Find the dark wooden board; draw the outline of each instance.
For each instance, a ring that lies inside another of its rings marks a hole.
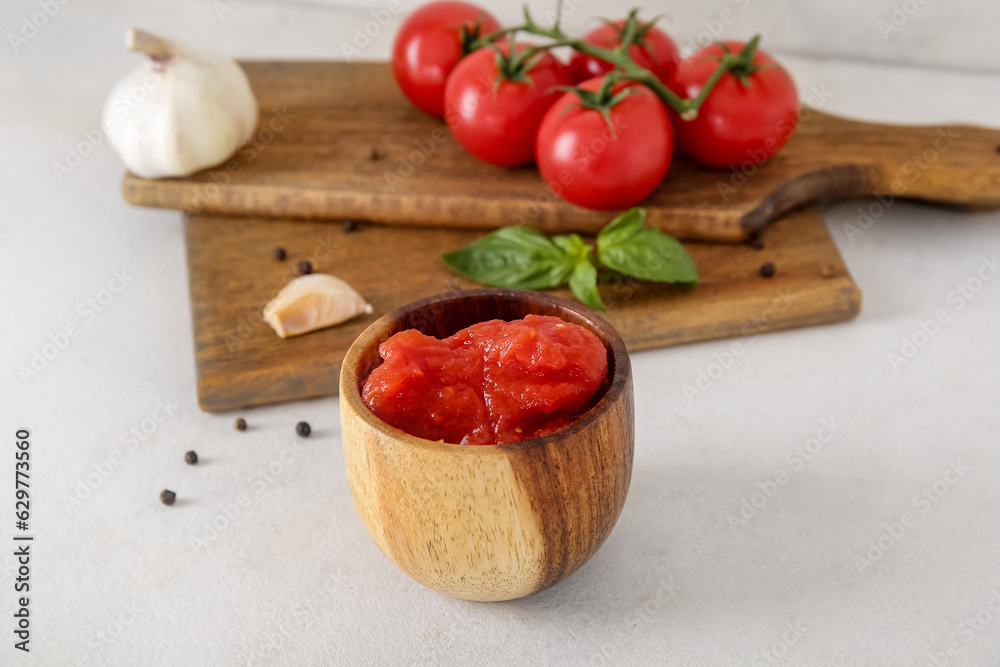
[[[234,215],[316,218],[358,218],[389,223],[488,228],[521,223],[552,231],[597,231],[611,216],[578,208],[552,195],[533,167],[506,169],[483,163],[462,150],[441,121],[419,111],[401,95],[386,64],[317,62],[244,62],[262,113],[257,136],[226,166],[180,179],[146,180],[127,173],[122,186],[127,201],[139,205]],[[739,242],[793,207],[818,199],[883,193],[976,207],[1000,206],[1000,131],[969,127],[906,127],[856,122],[806,109],[796,133],[780,153],[761,167],[748,161],[748,174],[702,167],[679,155],[663,185],[645,202],[651,222],[683,239]],[[373,148],[381,158],[370,160]]]
[[[225,218],[204,215],[187,217],[186,230],[199,400],[204,410],[217,411],[337,393],[340,363],[350,345],[364,328],[384,313],[414,300],[446,291],[479,287],[450,273],[440,258],[441,253],[463,246],[481,235],[481,231],[362,225],[353,234],[330,222],[259,218]],[[748,245],[688,243],[703,283],[692,291],[653,283],[601,286],[602,295],[609,307],[608,317],[632,351],[723,337],[747,335],[850,319],[860,311],[860,292],[848,274],[816,208],[807,208],[789,214],[763,232],[764,249],[756,250]],[[332,273],[352,284],[375,308],[373,313],[335,327],[283,341],[260,319],[263,306],[295,274],[295,266],[300,259],[310,259],[317,272]],[[767,260],[775,263],[778,273],[771,279],[760,277],[759,268]],[[288,259],[280,263],[272,258],[272,249],[279,246],[287,249]],[[557,294],[573,298],[566,290],[555,290]]]

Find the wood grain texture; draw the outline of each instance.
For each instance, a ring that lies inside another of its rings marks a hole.
[[[553,195],[533,167],[506,169],[483,163],[462,150],[441,122],[417,110],[398,92],[388,64],[316,62],[243,62],[261,106],[260,126],[254,140],[223,167],[179,179],[146,180],[127,173],[122,184],[125,198],[133,204],[206,213],[309,218],[357,218],[389,223],[488,228],[521,223],[552,231],[597,231],[610,216],[576,207]],[[750,155],[744,172],[706,168],[678,155],[664,184],[643,204],[648,208],[650,222],[685,240],[740,241],[798,205],[822,199],[879,194],[979,207],[1000,207],[1000,131],[971,127],[907,127],[857,122],[806,109],[793,138],[778,155],[759,167]]]
[[[624,341],[608,323],[582,305],[536,292],[508,290],[474,290],[435,296],[391,312],[366,329],[348,351],[341,374],[341,430],[349,484],[358,512],[375,543],[392,562],[420,583],[445,594],[469,600],[510,600],[544,590],[578,570],[603,544],[620,515],[630,484],[634,442],[634,410],[631,367]],[[443,338],[469,325],[489,319],[517,319],[531,313],[557,316],[587,328],[600,338],[609,352],[608,386],[597,404],[573,423],[551,435],[506,445],[464,446],[429,441],[403,433],[378,419],[362,402],[359,387],[379,361],[378,346],[394,333],[411,328]]]
[[[213,411],[334,394],[341,363],[352,342],[377,317],[407,303],[435,294],[480,287],[451,273],[440,259],[442,253],[464,246],[481,235],[481,231],[392,227],[362,224],[356,232],[346,233],[340,224],[328,222],[192,216],[185,222],[199,397],[203,409]],[[755,336],[769,331],[846,320],[858,313],[861,295],[847,272],[818,212],[809,208],[789,215],[763,232],[764,250],[756,250],[746,245],[687,243],[700,273],[701,284],[692,291],[661,284],[635,282],[600,287],[609,311],[606,315],[632,351],[729,336]],[[328,329],[289,339],[280,339],[261,318],[262,307],[295,275],[295,264],[309,258],[317,271],[334,274],[354,286],[374,307],[374,313]],[[759,276],[759,267],[767,260],[776,263],[777,275],[769,280]],[[272,260],[272,249],[279,246],[287,249],[287,261]],[[569,296],[568,290],[556,290],[556,294]]]

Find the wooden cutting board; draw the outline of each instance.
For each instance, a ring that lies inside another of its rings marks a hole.
[[[133,204],[215,214],[312,218],[354,218],[391,223],[486,228],[522,223],[550,231],[598,231],[612,216],[579,208],[552,195],[534,168],[506,169],[483,163],[462,150],[441,121],[416,110],[398,91],[388,64],[316,62],[245,62],[244,66],[261,106],[260,124],[254,140],[223,167],[181,179],[149,180],[126,174],[123,184],[125,198]],[[908,127],[855,122],[804,108],[801,123],[784,150],[761,167],[748,160],[745,173],[702,167],[679,155],[663,185],[645,203],[650,221],[680,238],[695,240],[742,241],[792,208],[822,198],[888,194],[976,207],[1000,206],[1000,131],[969,127]]]
[[[187,218],[186,231],[199,398],[203,410],[216,411],[338,393],[339,368],[347,349],[361,331],[383,313],[420,298],[445,291],[479,287],[450,273],[439,256],[479,238],[481,231],[362,225],[354,232],[346,232],[340,223],[260,218],[223,218],[198,214]],[[651,282],[601,286],[601,293],[610,310],[606,315],[632,351],[729,336],[754,336],[765,332],[850,319],[860,311],[860,293],[845,268],[817,210],[811,207],[785,216],[762,234],[764,248],[757,250],[748,245],[687,243],[703,281],[693,291]],[[262,306],[296,275],[295,268],[300,259],[310,259],[317,272],[333,273],[349,282],[374,305],[374,313],[338,326],[291,339],[281,340],[261,318]],[[774,262],[778,272],[771,279],[761,277],[759,270],[764,262]],[[278,262],[271,257],[274,247],[285,247],[288,259]],[[565,289],[554,292],[573,298]]]

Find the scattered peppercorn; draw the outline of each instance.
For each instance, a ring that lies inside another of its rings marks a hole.
[[[350,233],[356,231],[358,227],[358,225],[356,221],[352,219],[344,220],[343,226],[344,232]]]
[[[275,260],[282,261],[286,259],[287,255],[286,251],[283,247],[278,247],[273,250],[273,256]]]
[[[307,260],[303,260],[298,263],[298,272],[302,275],[307,275],[313,273],[313,268],[311,263]]]
[[[376,147],[371,147],[369,155],[369,160],[374,161],[380,160],[382,156]]]
[[[764,243],[762,238],[759,234],[755,234],[750,241],[751,247],[757,250],[760,250],[764,248]]]
[[[234,425],[236,429],[240,431],[245,431],[247,428],[247,423],[243,418],[239,418],[235,420]]]
[[[766,278],[770,278],[774,276],[776,272],[775,265],[771,262],[767,262],[760,267],[760,275]]]
[[[187,464],[192,465],[196,464],[198,461],[198,454],[194,451],[189,451],[184,454],[184,459]]]
[[[296,433],[301,437],[308,437],[311,432],[311,428],[308,423],[303,421],[304,422],[299,422],[296,426]]]
[[[159,495],[161,502],[165,505],[173,505],[176,499],[176,493],[170,490],[164,489]]]

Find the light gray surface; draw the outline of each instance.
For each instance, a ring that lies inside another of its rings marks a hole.
[[[278,9],[245,1],[225,22],[217,22],[207,1],[136,7],[74,1],[17,56],[0,59],[0,285],[0,338],[5,360],[0,388],[0,610],[12,626],[12,438],[16,425],[33,429],[34,474],[33,653],[15,654],[6,624],[0,664],[232,665],[253,664],[725,664],[923,665],[955,640],[954,665],[995,665],[1000,659],[1000,390],[1000,280],[988,280],[970,301],[948,294],[1000,251],[1000,213],[965,213],[898,202],[852,243],[846,228],[870,202],[842,203],[827,211],[827,221],[865,297],[861,316],[852,323],[762,336],[701,396],[684,394],[731,344],[725,341],[636,354],[637,440],[633,486],[619,525],[597,556],[567,582],[527,600],[489,605],[450,600],[409,581],[377,551],[358,520],[345,482],[335,398],[247,411],[248,433],[232,430],[233,415],[207,416],[196,405],[182,231],[178,213],[128,208],[117,193],[122,166],[104,142],[60,181],[52,169],[97,123],[105,91],[137,60],[121,50],[121,33],[131,23],[245,56],[333,57],[353,18],[329,26],[324,9]],[[825,110],[871,119],[922,122],[967,121],[1000,126],[1000,82],[994,77],[787,57],[804,95],[815,85],[829,92]],[[950,318],[909,363],[893,370],[887,357],[941,308]],[[23,383],[16,370],[71,322],[80,330],[37,377]],[[731,516],[778,470],[789,479],[745,524],[730,522]],[[870,568],[856,561],[908,510],[916,519]],[[969,468],[926,513],[914,498],[959,462]],[[794,462],[826,418],[843,426],[808,462]],[[121,269],[133,277],[93,318],[86,307]],[[4,5],[0,25],[16,21],[32,3]],[[163,508],[155,496],[165,486],[179,492],[178,505]],[[312,422],[314,437],[298,441],[292,429],[300,418]],[[203,458],[193,469],[181,460],[191,447]],[[384,56],[387,36],[365,56]]]

